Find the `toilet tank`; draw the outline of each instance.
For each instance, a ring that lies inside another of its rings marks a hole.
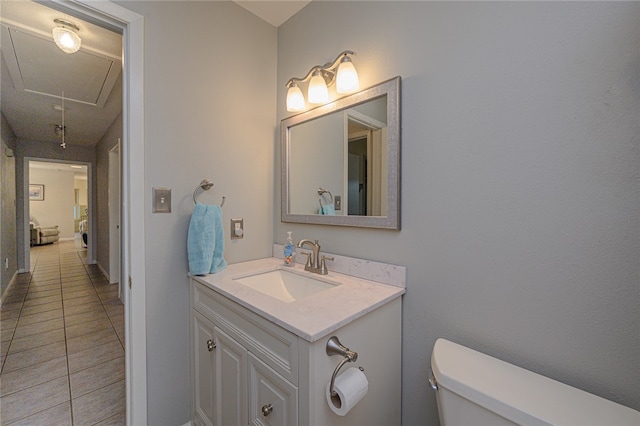
[[[640,425],[640,412],[505,362],[444,339],[437,339],[432,352],[431,365],[436,393],[441,426],[476,425],[574,425],[587,426]]]

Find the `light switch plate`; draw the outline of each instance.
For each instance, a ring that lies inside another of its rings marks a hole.
[[[152,203],[153,209],[153,213],[171,213],[171,188],[161,187],[152,187],[153,193],[153,198]]]

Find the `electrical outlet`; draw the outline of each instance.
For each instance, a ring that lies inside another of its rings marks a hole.
[[[240,219],[231,219],[231,238],[232,240],[237,239],[242,239],[244,234],[243,218],[238,218]]]
[[[153,208],[153,213],[171,213],[171,188],[152,188],[153,192],[153,198],[152,202]]]
[[[340,195],[336,195],[334,198],[335,198],[335,206],[334,206],[336,211],[342,210],[341,209],[341,197]]]

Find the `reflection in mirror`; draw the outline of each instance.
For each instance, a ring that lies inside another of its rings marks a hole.
[[[361,105],[361,107],[369,107],[370,111],[363,113],[364,108],[355,107],[345,111],[347,126],[347,193],[346,197],[347,205],[346,215],[375,216],[387,216],[386,196],[388,187],[387,180],[387,134],[386,111],[386,95]]]
[[[399,120],[399,99],[400,77],[386,82],[318,108],[283,120],[281,125],[282,171],[282,221],[287,222],[311,223],[399,229]]]

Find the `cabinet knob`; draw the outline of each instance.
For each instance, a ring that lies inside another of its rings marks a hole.
[[[270,404],[266,404],[268,405],[265,405],[261,408],[262,414],[265,417],[269,415],[273,410],[273,406]]]
[[[216,346],[215,342],[211,339],[210,339],[206,341],[207,345],[207,348],[209,352],[213,351],[216,347]]]

